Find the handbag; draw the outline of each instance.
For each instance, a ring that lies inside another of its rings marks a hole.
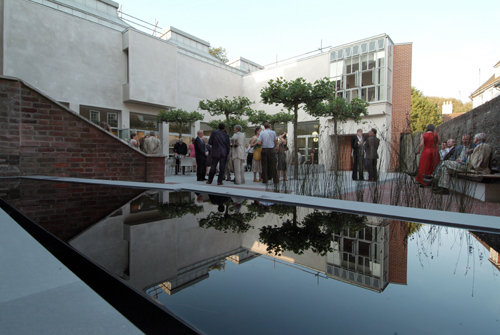
[[[257,160],[255,161],[260,161],[261,159],[261,155],[262,147],[261,147],[257,149],[254,149],[253,154],[253,159]]]

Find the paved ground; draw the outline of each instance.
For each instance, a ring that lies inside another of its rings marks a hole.
[[[484,202],[470,198],[469,201],[470,213],[492,216],[500,216],[500,202]],[[247,172],[245,174],[246,183],[241,185],[236,185],[232,182],[224,181],[224,186],[217,186],[215,178],[212,186],[224,188],[235,188],[266,192],[266,185],[259,182],[253,182],[253,173]],[[379,186],[379,190],[381,197],[379,203],[389,205],[390,203],[391,185],[390,181],[397,177],[395,173],[381,173],[380,178],[381,182]],[[184,175],[172,175],[166,177],[165,182],[169,184],[191,184],[205,186],[205,183],[196,181],[196,173],[187,173]],[[346,183],[345,194],[345,200],[351,200],[356,201],[356,191],[357,183],[351,181]],[[365,182],[361,184],[365,189],[365,199],[370,199],[370,187],[373,187],[373,183]],[[423,194],[427,194],[430,200],[432,194],[430,189],[422,189]],[[346,180],[349,180],[351,172],[345,172]],[[457,205],[449,210],[459,212]],[[444,196],[444,202],[447,202],[449,196]]]

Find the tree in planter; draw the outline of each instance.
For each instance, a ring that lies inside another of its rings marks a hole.
[[[359,124],[361,121],[363,115],[368,115],[367,107],[368,103],[358,98],[354,98],[349,104],[344,98],[339,97],[335,98],[333,89],[330,93],[328,98],[315,104],[311,104],[306,107],[308,113],[313,116],[318,117],[333,118],[334,140],[334,149],[337,154],[335,155],[333,164],[335,170],[338,170],[338,123],[344,123],[351,120]]]
[[[235,125],[241,125],[242,129],[242,132],[246,132],[248,128],[248,122],[249,121],[240,119],[230,118],[229,121],[229,129],[233,130]],[[217,120],[213,120],[207,123],[207,125],[214,130],[217,130],[218,128],[219,123],[223,123],[227,124],[227,121]]]
[[[158,113],[157,118],[158,123],[162,123],[162,122],[175,124],[179,130],[179,138],[183,137],[182,136],[182,129],[187,125],[190,131],[192,123],[203,120],[204,118],[203,114],[196,111],[188,112],[182,109],[176,109],[174,110],[162,110]]]
[[[230,118],[239,119],[250,111],[250,106],[253,102],[250,101],[247,97],[243,97],[239,96],[235,97],[231,100],[226,96],[225,98],[219,98],[213,101],[209,100],[201,100],[199,103],[199,109],[206,111],[212,116],[224,115],[226,119],[225,123],[226,125],[226,129],[229,135],[232,135],[233,130],[230,126]]]
[[[313,84],[308,82],[301,77],[291,81],[287,81],[281,77],[274,80],[270,80],[267,87],[262,88],[261,93],[262,102],[266,104],[273,104],[277,106],[281,103],[289,112],[293,111],[293,132],[294,152],[295,162],[298,162],[298,148],[297,135],[298,113],[299,108],[303,108],[309,105],[313,106],[329,96],[327,95],[334,90],[334,84],[327,78],[319,79]],[[294,169],[294,178],[298,180],[298,168]]]
[[[247,114],[248,118],[248,121],[256,125],[262,125],[266,122],[269,122],[271,125],[271,129],[274,130],[275,128],[275,124],[286,124],[289,122],[293,121],[293,115],[289,113],[285,112],[280,112],[272,115],[268,114],[261,110],[256,111],[251,111]]]

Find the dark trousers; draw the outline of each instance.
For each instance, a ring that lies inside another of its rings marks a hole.
[[[224,177],[224,173],[226,165],[227,159],[227,157],[212,157],[212,161],[211,168],[209,173],[208,182],[212,184],[216,171],[217,164],[220,163],[219,167],[218,184],[222,184]]]
[[[355,153],[353,157],[353,162],[352,179],[355,180],[363,180],[364,178],[363,174],[364,170],[364,159],[363,155],[358,153],[358,154]]]
[[[179,173],[180,169],[180,159],[178,155],[176,158],[176,165],[175,174],[177,175]],[[182,167],[182,174],[185,174],[185,167]]]
[[[197,166],[197,179],[198,181],[203,180],[205,180],[206,168],[206,157],[203,156],[201,157],[196,158]]]
[[[248,153],[247,156],[247,171],[251,171],[251,167],[253,160],[253,153]]]
[[[367,168],[369,177],[367,178],[370,180],[377,180],[377,159],[367,159]]]
[[[269,179],[273,179],[274,183],[278,183],[277,169],[276,164],[276,154],[274,148],[263,148],[261,153],[262,171],[262,175],[263,183],[267,183]]]

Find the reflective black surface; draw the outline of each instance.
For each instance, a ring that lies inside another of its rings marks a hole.
[[[355,334],[469,334],[474,333],[497,334],[500,324],[500,302],[498,298],[500,235],[346,214],[214,195],[111,187],[107,186],[12,180],[0,197],[48,231],[135,289],[140,291],[201,331],[210,334],[293,334],[316,333]]]

